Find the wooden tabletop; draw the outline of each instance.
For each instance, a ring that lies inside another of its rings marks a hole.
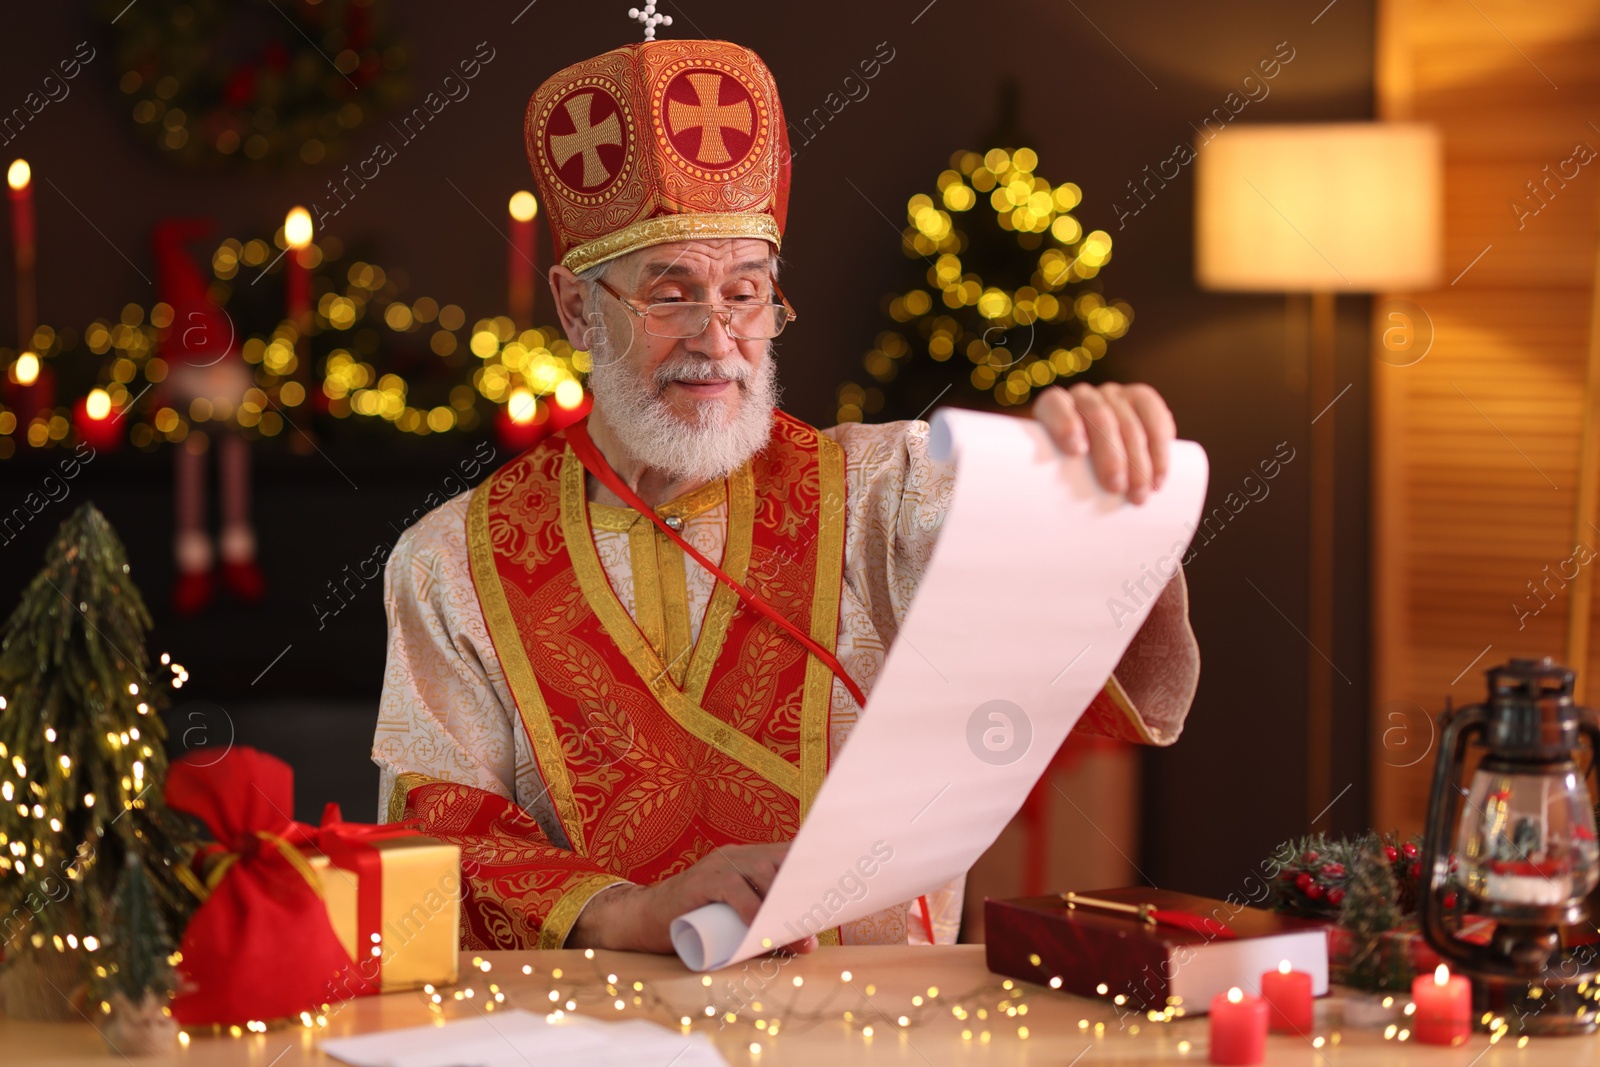
[[[823,948],[808,957],[759,959],[712,974],[710,986],[669,957],[571,951],[463,954],[462,979],[455,987],[363,998],[330,1006],[323,1023],[272,1026],[264,1033],[195,1032],[170,1055],[128,1061],[140,1067],[295,1067],[300,1064],[336,1064],[318,1048],[322,1037],[416,1026],[519,1008],[543,1014],[574,1002],[578,1014],[604,1019],[649,1018],[681,1030],[683,1017],[709,1036],[734,1067],[874,1063],[937,1067],[947,1064],[1207,1063],[1207,1023],[1203,1017],[1160,1022],[1124,1017],[1108,1001],[1086,999],[1021,982],[1008,989],[984,965],[982,946]],[[1600,1064],[1600,1038],[1532,1038],[1523,1049],[1512,1036],[1493,1046],[1482,1033],[1456,1049],[1431,1048],[1340,1025],[1339,1004],[1327,997],[1318,1003],[1315,1047],[1310,1039],[1270,1037],[1267,1063],[1316,1067],[1407,1064],[1472,1067]],[[0,1020],[0,1062],[7,1066],[102,1067],[118,1061],[89,1022],[48,1024]]]

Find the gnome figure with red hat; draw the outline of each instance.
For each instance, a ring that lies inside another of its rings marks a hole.
[[[206,220],[167,220],[155,226],[153,242],[163,300],[172,307],[172,323],[160,347],[160,354],[170,368],[161,402],[190,411],[195,400],[205,400],[214,415],[213,432],[193,429],[175,451],[175,556],[177,575],[172,602],[179,615],[192,616],[207,608],[215,593],[218,552],[206,525],[206,455],[216,445],[221,502],[220,577],[234,597],[246,603],[257,603],[264,594],[264,579],[256,561],[256,539],[250,516],[249,445],[228,420],[252,385],[251,375],[238,350],[233,322],[209,293],[203,276],[185,248],[185,242],[205,236],[211,228]]]

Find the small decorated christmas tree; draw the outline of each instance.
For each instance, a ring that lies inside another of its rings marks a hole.
[[[94,988],[109,1011],[110,1021],[103,1036],[112,1049],[125,1055],[148,1055],[171,1049],[177,1027],[166,1007],[176,985],[171,955],[175,948],[159,905],[157,888],[138,852],[129,852],[113,898],[107,922],[108,934],[107,957],[96,966]]]
[[[194,843],[187,826],[161,803],[166,761],[159,710],[167,692],[187,677],[179,666],[151,669],[144,642],[152,620],[131,579],[123,547],[108,523],[92,505],[84,505],[61,526],[47,553],[46,562],[6,624],[0,652],[0,913],[9,916],[1,933],[6,953],[5,993],[11,1017],[77,1017],[68,1000],[90,975],[110,974],[112,898],[131,855],[144,859],[134,896],[170,930],[179,930],[195,899],[179,880],[178,870]]]
[[[1364,839],[1358,847],[1348,887],[1342,902],[1339,924],[1350,935],[1351,943],[1348,966],[1343,978],[1345,983],[1356,988],[1376,991],[1403,989],[1407,978],[1405,963],[1398,953],[1386,951],[1383,937],[1401,923],[1402,913],[1398,902],[1399,890],[1391,862],[1384,851],[1384,843],[1374,834]]]

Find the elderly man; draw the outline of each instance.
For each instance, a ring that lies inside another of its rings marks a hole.
[[[591,414],[540,443],[411,528],[391,556],[385,583],[391,645],[375,745],[384,809],[464,848],[463,946],[477,948],[589,946],[667,952],[672,918],[718,900],[751,919],[833,758],[849,735],[925,572],[949,497],[951,472],[929,460],[924,422],[840,426],[821,432],[778,411],[773,339],[797,316],[778,286],[777,254],[789,191],[785,126],[771,74],[752,52],[722,41],[653,41],[621,48],[557,73],[531,98],[526,127],[528,152],[561,262],[549,276],[563,328],[593,356]],[[1103,486],[1138,503],[1161,486],[1174,427],[1166,405],[1146,386],[1048,389],[1034,410],[1064,452],[1089,455]],[[1175,741],[1194,690],[1197,660],[1181,576],[1168,587],[1079,729],[1157,745]],[[962,882],[822,934],[830,943],[953,942],[960,925]]]

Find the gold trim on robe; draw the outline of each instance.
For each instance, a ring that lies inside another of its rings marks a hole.
[[[468,513],[467,536],[471,572],[487,626],[521,716],[552,803],[573,851],[582,857],[588,855],[581,816],[578,811],[569,770],[546,705],[498,574],[488,528],[489,480],[473,491]],[[595,552],[592,540],[586,543],[591,553]]]
[[[795,797],[801,794],[800,768],[705,710],[672,684],[668,669],[615,594],[599,560],[588,523],[584,467],[569,447],[563,456],[560,493],[560,519],[570,559],[584,597],[614,643],[668,714],[687,732]],[[703,625],[695,656],[709,643],[711,659],[719,651],[726,632],[726,619],[721,627]],[[730,548],[743,541],[747,560],[751,525],[737,526],[731,509],[727,542]],[[635,584],[658,580],[656,575],[635,575]]]
[[[829,438],[819,435],[819,496],[810,637],[825,649],[835,649],[839,617],[845,533],[844,510],[844,456],[841,448]],[[808,656],[801,719],[800,771],[801,777],[801,819],[807,814],[827,772],[829,753],[828,729],[834,676],[828,666],[815,656]]]
[[[610,875],[594,875],[577,880],[571,884],[551,908],[541,926],[537,945],[537,949],[559,949],[563,947],[572,927],[588,902],[603,889],[628,881],[623,878]]]

